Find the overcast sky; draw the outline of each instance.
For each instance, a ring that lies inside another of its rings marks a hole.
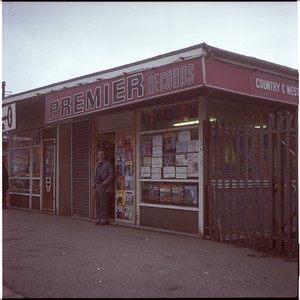
[[[296,2],[129,2],[2,2],[2,80],[6,82],[6,90],[14,94],[47,85],[134,62],[204,42],[212,46],[237,53],[265,60],[296,69],[298,69],[297,54],[298,3]]]

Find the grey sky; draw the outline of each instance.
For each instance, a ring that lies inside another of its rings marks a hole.
[[[215,47],[245,55],[254,57],[297,69],[297,12],[299,8],[297,2],[147,2],[2,2],[2,80],[6,81],[6,89],[14,94],[80,76],[137,61],[204,42]]]

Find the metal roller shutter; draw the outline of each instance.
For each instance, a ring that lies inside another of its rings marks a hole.
[[[89,120],[77,122],[72,124],[72,215],[75,217],[90,218],[90,178],[89,180],[90,168],[89,152],[90,146],[90,131]]]

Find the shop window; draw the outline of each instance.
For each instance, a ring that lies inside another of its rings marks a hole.
[[[10,194],[20,194],[33,195],[37,196],[40,195],[40,167],[41,165],[40,130],[30,132],[13,134],[11,137],[10,164],[9,172],[10,178]]]
[[[196,124],[199,122],[198,115],[199,114],[198,109],[198,101],[193,101],[191,102],[181,103],[179,104],[161,107],[148,109],[141,112],[141,121],[140,123],[141,131],[152,130],[164,129],[171,128],[177,124],[185,123],[187,124]]]
[[[148,203],[188,206],[198,206],[199,151],[200,147],[199,138],[199,129],[197,125],[189,125],[199,123],[198,114],[198,102],[191,102],[166,107],[148,110],[141,112],[142,122],[145,125],[141,127],[147,130],[140,133],[140,172],[141,194],[141,202]],[[186,107],[182,112],[179,107]]]

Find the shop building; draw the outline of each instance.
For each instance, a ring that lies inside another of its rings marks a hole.
[[[3,151],[7,158],[10,177],[9,206],[60,215],[90,219],[95,219],[95,208],[91,183],[97,150],[102,145],[115,168],[115,191],[109,198],[110,220],[115,222],[195,234],[205,238],[235,241],[292,251],[297,246],[298,224],[298,163],[298,71],[284,66],[226,51],[203,43],[197,45],[130,64],[76,78],[6,97],[3,101]]]

